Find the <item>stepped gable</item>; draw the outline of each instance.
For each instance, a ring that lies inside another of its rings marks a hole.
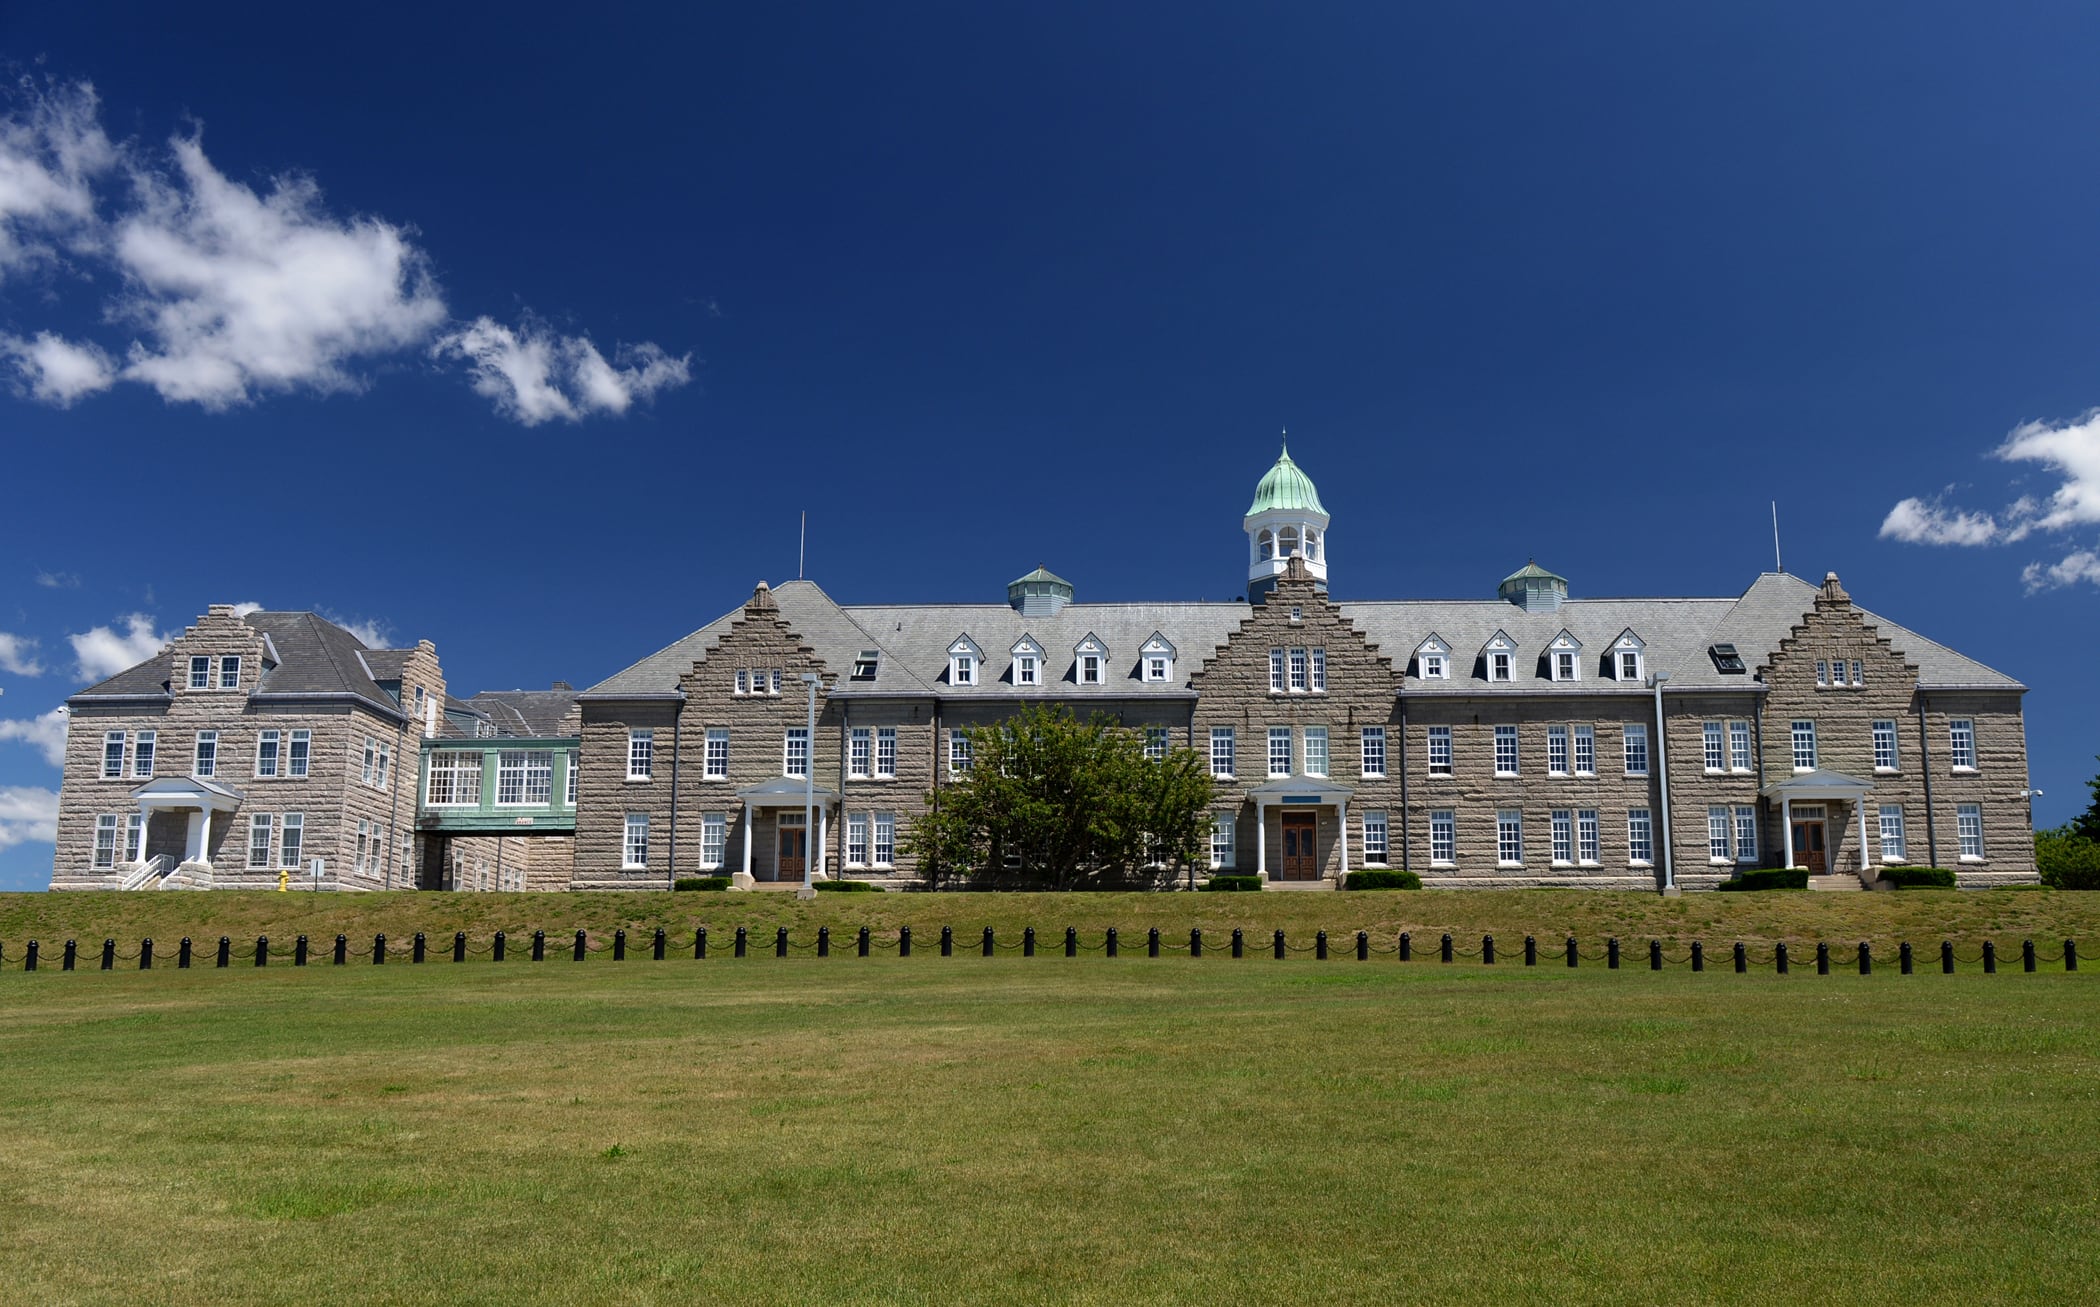
[[[1808,613],[1814,611],[1822,589],[1786,572],[1763,573],[1713,626],[1708,643],[1734,643],[1754,672],[1759,672],[1784,639],[1796,633]],[[1976,689],[2023,691],[2023,683],[1866,609],[1850,605],[1892,650],[1917,669],[1918,687],[1925,690]],[[1701,648],[1699,657],[1679,663],[1671,681],[1675,688],[1738,688],[1744,678],[1719,674]]]

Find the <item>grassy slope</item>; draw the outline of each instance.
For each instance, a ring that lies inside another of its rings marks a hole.
[[[1365,928],[1386,948],[1403,929],[1425,950],[1446,930],[1465,948],[1492,932],[1504,953],[1516,950],[1527,932],[1544,948],[1573,932],[1586,950],[1614,934],[1626,941],[1703,939],[1713,951],[1735,941],[1831,941],[1834,947],[1867,939],[1883,950],[1906,938],[1923,951],[1954,938],[1968,956],[1987,937],[2008,953],[2027,937],[2052,954],[2066,937],[2086,941],[2088,955],[2100,954],[2100,894],[2043,891],[1697,894],[1667,900],[1653,894],[1570,890],[1219,894],[828,894],[807,905],[783,893],[393,894],[340,895],[259,892],[0,894],[0,943],[15,966],[27,939],[38,938],[50,954],[68,936],[90,948],[113,936],[128,954],[148,934],[164,954],[185,933],[202,944],[223,934],[247,943],[265,933],[283,947],[302,932],[318,943],[340,932],[365,943],[382,931],[396,944],[423,930],[435,946],[464,929],[479,947],[500,927],[516,938],[544,928],[552,940],[584,927],[597,944],[624,926],[635,943],[659,924],[688,944],[697,923],[723,939],[739,924],[768,935],[782,924],[801,942],[827,924],[841,941],[864,923],[887,937],[907,923],[924,944],[945,924],[972,943],[987,924],[1008,944],[1033,924],[1046,946],[1072,925],[1094,944],[1111,924],[1132,947],[1152,925],[1185,944],[1190,927],[1200,926],[1215,949],[1236,925],[1248,931],[1250,945],[1280,927],[1298,944],[1324,927],[1337,943]]]
[[[9,1296],[24,1301],[312,1302],[983,1301],[2075,1301],[2091,1297],[2100,1052],[2089,976],[1729,976],[1270,962],[916,959],[594,965],[0,975],[0,1164]]]

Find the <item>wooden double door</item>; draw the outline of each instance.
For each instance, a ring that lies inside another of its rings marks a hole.
[[[1277,878],[1282,880],[1307,881],[1319,879],[1321,872],[1320,858],[1318,851],[1318,823],[1316,814],[1308,811],[1286,811],[1279,814],[1282,851]]]
[[[1792,865],[1798,868],[1804,868],[1813,874],[1822,874],[1827,871],[1826,830],[1825,820],[1821,818],[1802,818],[1797,816],[1793,821],[1791,835],[1793,856]]]

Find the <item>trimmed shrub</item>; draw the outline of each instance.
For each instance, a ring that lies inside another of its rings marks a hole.
[[[2067,829],[2037,831],[2035,838],[2037,868],[2044,885],[2060,890],[2100,890],[2100,843],[2082,837]]]
[[[814,882],[814,889],[819,892],[879,892],[884,888],[865,881],[851,880],[821,880]]]
[[[1383,870],[1374,869],[1349,872],[1343,888],[1350,890],[1416,890],[1421,888],[1422,884],[1419,874],[1405,870]]]
[[[1955,888],[1957,883],[1956,873],[1948,869],[1929,867],[1898,866],[1880,868],[1880,878],[1899,890],[1927,888]]]
[[[673,891],[724,891],[730,888],[730,878],[725,875],[677,878],[673,884]]]
[[[1213,875],[1199,887],[1199,892],[1232,892],[1259,891],[1263,887],[1259,875]]]
[[[1808,871],[1804,869],[1758,869],[1741,871],[1735,879],[1721,883],[1717,888],[1723,891],[1758,891],[1788,889],[1807,889]]]

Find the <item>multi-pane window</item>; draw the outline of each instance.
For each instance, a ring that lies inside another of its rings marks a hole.
[[[1490,681],[1505,682],[1512,680],[1512,656],[1506,652],[1494,652],[1489,655]]]
[[[1730,857],[1730,842],[1732,830],[1732,820],[1730,808],[1723,805],[1709,806],[1708,815],[1709,857],[1712,862],[1728,862]]]
[[[951,776],[961,776],[969,772],[973,758],[973,745],[970,737],[963,729],[951,729],[949,736],[949,760]]]
[[[1386,732],[1383,726],[1363,727],[1361,742],[1361,773],[1366,778],[1383,777],[1386,773]]]
[[[552,787],[552,755],[550,751],[504,750],[498,754],[498,783],[496,800],[499,805],[544,805],[550,803]]]
[[[377,742],[371,737],[364,737],[360,775],[361,782],[370,786],[375,783],[377,750]]]
[[[1957,808],[1957,827],[1960,857],[1965,860],[1981,860],[1984,856],[1983,829],[1980,804],[1959,804]]]
[[[1146,680],[1156,682],[1166,682],[1169,678],[1170,659],[1162,655],[1147,655],[1145,660]]]
[[[255,773],[260,779],[278,776],[280,762],[281,734],[279,730],[262,730],[258,735]]]
[[[1326,692],[1326,664],[1324,648],[1312,648],[1310,652],[1310,691],[1317,693]]]
[[[894,778],[896,770],[897,744],[897,732],[895,727],[881,727],[876,729],[874,766],[876,778]]]
[[[1281,646],[1269,649],[1269,688],[1271,693],[1283,693],[1287,691],[1286,651]]]
[[[1294,647],[1289,650],[1289,687],[1292,692],[1303,692],[1307,690],[1309,681],[1309,662],[1308,651],[1301,647]]]
[[[483,757],[478,751],[446,750],[431,753],[426,791],[426,803],[431,806],[478,806],[481,796]]]
[[[197,733],[195,740],[192,775],[199,778],[211,778],[216,774],[217,731],[205,730]]]
[[[206,690],[211,687],[212,677],[212,659],[207,656],[192,656],[189,661],[188,689],[197,690]]]
[[[706,729],[703,758],[703,779],[727,779],[729,772],[730,730],[724,726]]]
[[[1752,767],[1750,722],[1741,720],[1729,722],[1730,768],[1735,771],[1748,772]]]
[[[1328,728],[1324,726],[1309,726],[1304,729],[1304,772],[1310,776],[1326,777],[1329,773],[1329,747]]]
[[[293,730],[290,735],[287,771],[288,777],[305,779],[310,773],[311,742],[311,733],[307,730]]]
[[[1587,725],[1577,725],[1572,728],[1573,740],[1573,759],[1574,773],[1578,776],[1592,776],[1595,772],[1595,744],[1594,727]]]
[[[1641,654],[1634,650],[1621,650],[1618,655],[1618,680],[1638,683],[1642,678],[1641,663]]]
[[[391,759],[391,746],[384,742],[379,742],[377,749],[375,787],[385,789],[389,782]]]
[[[1421,676],[1425,679],[1447,679],[1447,670],[1446,655],[1439,653],[1425,653],[1420,656]]]
[[[783,776],[802,778],[809,776],[809,735],[807,727],[791,727],[786,729],[784,737]]]
[[[361,874],[368,871],[371,859],[370,834],[370,822],[365,819],[359,819],[357,827],[354,867],[357,872]]]
[[[1232,779],[1235,775],[1235,730],[1231,727],[1212,727],[1210,733],[1210,768],[1213,778]]]
[[[1267,759],[1268,775],[1273,778],[1291,776],[1293,744],[1291,727],[1268,727],[1267,738]]]
[[[1227,870],[1236,867],[1236,816],[1229,812],[1214,813],[1209,842],[1209,865],[1212,870]]]
[[[116,814],[105,814],[97,817],[92,862],[93,867],[99,869],[109,869],[115,866],[119,820]]]
[[[894,864],[896,823],[894,814],[889,812],[878,812],[873,814],[873,866],[888,867]]]
[[[1497,856],[1499,865],[1508,866],[1521,865],[1523,858],[1522,816],[1520,809],[1497,810]]]
[[[302,865],[303,843],[303,812],[291,812],[284,814],[280,839],[280,864],[286,868],[297,869]]]
[[[1034,654],[1023,654],[1015,656],[1014,667],[1014,676],[1016,685],[1032,686],[1039,684],[1038,659]]]
[[[242,660],[239,656],[225,656],[220,659],[219,676],[219,688],[223,690],[237,689],[240,685]]]
[[[1100,684],[1102,680],[1102,656],[1097,653],[1083,653],[1079,661],[1079,680],[1081,684]]]
[[[1565,682],[1577,680],[1577,655],[1570,651],[1555,651],[1554,656],[1554,679]]]
[[[848,775],[853,778],[864,778],[868,776],[872,752],[872,728],[852,728],[849,734]]]
[[[1628,812],[1628,839],[1629,861],[1638,864],[1647,864],[1653,862],[1653,828],[1650,810],[1646,808],[1634,808]]]
[[[861,867],[867,865],[869,828],[868,816],[862,812],[848,815],[847,823],[846,860],[849,866]]]
[[[1430,726],[1427,730],[1427,753],[1428,769],[1431,775],[1451,775],[1453,771],[1452,756],[1452,735],[1450,726]]]
[[[776,696],[780,694],[783,680],[783,672],[779,669],[738,669],[735,674],[735,694],[761,695]]]
[[[1758,859],[1757,809],[1750,805],[1739,805],[1734,808],[1736,842],[1735,857],[1738,862],[1753,863]]]
[[[1706,772],[1721,772],[1726,766],[1725,731],[1721,721],[1706,721],[1702,725],[1703,764]]]
[[[580,754],[578,750],[568,750],[565,759],[565,796],[566,806],[574,808],[578,802],[580,775]]]
[[[265,869],[269,867],[273,840],[273,819],[271,814],[259,813],[251,815],[247,864],[250,869]]]
[[[1880,861],[1885,864],[1903,863],[1907,860],[1903,810],[1901,804],[1884,804],[1879,806]]]
[[[1873,763],[1875,771],[1895,771],[1898,767],[1898,752],[1897,725],[1894,720],[1877,720],[1872,723]]]
[[[1383,866],[1387,864],[1389,855],[1389,831],[1386,812],[1380,811],[1365,811],[1362,817],[1363,859],[1366,866]]]
[[[630,814],[625,817],[623,844],[623,867],[631,869],[646,868],[648,860],[650,820],[648,814]]]
[[[1791,739],[1793,768],[1797,771],[1811,771],[1818,767],[1818,753],[1815,722],[1811,720],[1793,720],[1791,724]]]
[[[1825,687],[1829,685],[1829,660],[1817,659],[1815,665],[1816,686]]]
[[[700,867],[704,870],[720,869],[724,864],[727,823],[727,816],[723,813],[706,813],[702,819],[700,854]]]
[[[1449,865],[1455,862],[1456,852],[1455,827],[1455,812],[1449,809],[1430,811],[1430,853],[1432,864]]]
[[[1755,862],[1757,857],[1756,807],[1747,805],[1730,806],[1716,805],[1708,808],[1709,857],[1712,863],[1725,863],[1731,861],[1746,863]]]
[[[649,780],[653,775],[653,728],[630,729],[628,737],[627,780]]]
[[[1551,861],[1556,864],[1568,864],[1574,860],[1574,822],[1572,810],[1552,810],[1550,820]]]
[[[1569,752],[1568,727],[1564,725],[1552,725],[1547,728],[1547,768],[1549,775],[1564,776],[1568,772]]]
[[[1648,775],[1648,742],[1645,724],[1631,723],[1624,727],[1624,774],[1631,776]]]
[[[1952,719],[1950,723],[1950,765],[1957,769],[1974,769],[1977,763],[1974,727],[1972,719]]]
[[[957,685],[973,685],[976,679],[976,660],[973,654],[959,653],[952,656],[951,667],[951,681]]]
[[[1163,726],[1146,726],[1144,738],[1144,754],[1147,759],[1153,761],[1163,761],[1168,754],[1170,740],[1168,728]]]
[[[1586,865],[1595,865],[1600,861],[1599,816],[1597,810],[1587,809],[1577,811],[1577,853],[1579,861]]]
[[[133,778],[147,778],[153,776],[157,736],[157,732],[152,730],[142,730],[137,733],[133,750],[132,773]]]
[[[125,857],[128,862],[136,863],[143,860],[143,855],[146,820],[144,813],[132,813],[127,816],[126,827]]]
[[[102,775],[105,778],[120,778],[123,774],[126,746],[126,733],[121,731],[105,733],[103,752]]]
[[[1495,726],[1494,734],[1495,775],[1500,776],[1513,776],[1519,773],[1519,758],[1517,728],[1513,726]]]

